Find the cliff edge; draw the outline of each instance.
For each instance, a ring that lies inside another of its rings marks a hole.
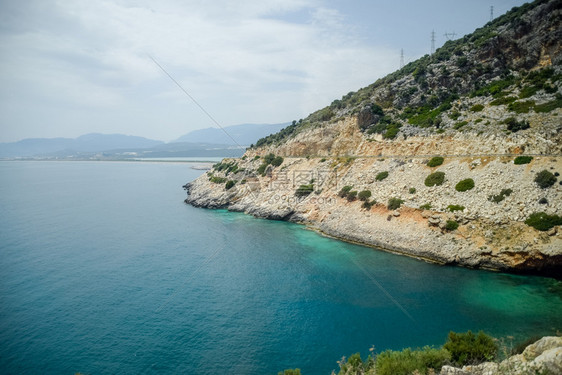
[[[562,1],[539,1],[517,8],[461,39],[448,42],[433,55],[426,56],[365,88],[348,94],[324,108],[274,134],[260,140],[239,159],[225,159],[204,175],[185,186],[188,195],[186,202],[198,207],[225,208],[267,218],[302,223],[327,235],[435,262],[481,268],[547,274],[562,278],[562,187],[559,174],[562,169],[562,47]]]

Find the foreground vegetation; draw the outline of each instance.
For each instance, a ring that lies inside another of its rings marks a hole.
[[[477,333],[469,332],[463,333],[450,332],[446,342],[442,347],[437,348],[428,346],[418,349],[409,348],[399,351],[387,350],[377,354],[372,347],[371,353],[366,359],[362,359],[360,353],[356,353],[347,358],[343,357],[338,363],[339,368],[337,375],[404,375],[417,374],[422,375],[439,373],[442,366],[449,365],[460,367],[467,365],[475,365],[485,362],[499,359],[500,347],[495,339],[481,331]],[[526,346],[539,339],[533,338],[512,348],[503,347],[501,351],[503,357],[522,353]],[[277,375],[301,375],[301,369],[287,369]],[[336,374],[335,370],[332,374]]]

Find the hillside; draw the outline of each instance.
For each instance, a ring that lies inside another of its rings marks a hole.
[[[516,8],[460,40],[448,42],[431,56],[425,56],[367,87],[348,94],[324,108],[270,136],[261,139],[239,159],[224,160],[206,175],[185,186],[188,193],[187,203],[197,206],[235,210],[262,217],[300,222],[327,235],[441,263],[524,272],[535,272],[562,277],[562,187],[559,176],[562,166],[562,47],[562,0],[542,0]]]

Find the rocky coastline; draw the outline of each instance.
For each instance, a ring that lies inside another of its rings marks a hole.
[[[562,212],[562,186],[558,183],[547,189],[541,189],[534,181],[535,174],[541,170],[562,171],[562,158],[555,156],[535,156],[529,164],[516,165],[513,156],[447,156],[441,166],[427,167],[429,157],[416,155],[415,147],[400,141],[393,141],[393,151],[406,149],[407,157],[387,157],[383,154],[377,157],[286,157],[280,166],[269,165],[263,174],[256,172],[263,163],[263,155],[276,149],[248,151],[243,158],[224,160],[207,173],[184,186],[188,195],[185,202],[197,207],[226,209],[253,215],[261,218],[299,223],[328,236],[442,264],[452,264],[475,268],[547,275],[559,278],[562,267],[562,232],[558,225],[547,231],[539,231],[525,224],[525,220],[534,212],[541,211],[556,214]],[[339,194],[343,186],[351,186],[354,191],[369,190],[371,206],[366,208],[361,200],[342,198]],[[424,184],[425,176],[435,172],[444,172],[445,180],[442,185],[429,187]],[[469,177],[476,183],[473,189],[463,192],[455,191],[455,184]],[[424,141],[434,145],[432,150],[424,149],[420,152],[437,151],[452,147],[448,142],[437,142],[429,136]],[[513,192],[497,203],[489,199],[507,187]],[[403,200],[399,208],[391,209],[387,206],[390,198]],[[308,184],[312,189],[309,194],[299,195],[298,188]],[[459,226],[454,230],[447,229],[447,221],[455,221]],[[483,137],[478,144],[481,148],[491,142],[488,137]],[[342,127],[348,126],[347,131],[353,133],[353,122],[343,122]],[[382,180],[376,180],[381,171],[389,175]],[[233,186],[226,188],[226,181],[233,181]],[[231,166],[230,170],[219,170],[222,166]],[[372,147],[373,142],[362,141]],[[459,205],[462,209],[450,210]]]

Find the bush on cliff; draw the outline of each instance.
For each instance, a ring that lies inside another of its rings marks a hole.
[[[444,161],[444,158],[442,157],[436,156],[438,157],[434,157],[428,161],[427,166],[432,167],[434,167],[442,165]]]
[[[544,212],[538,212],[530,215],[528,219],[524,223],[540,231],[545,231],[549,230],[555,226],[562,225],[562,217],[557,215],[549,215]]]
[[[266,172],[266,168],[268,167],[268,164],[264,163],[260,165],[257,170],[257,173],[263,176],[264,176]]]
[[[491,195],[488,199],[493,202],[498,203],[504,200],[505,198],[506,197],[512,194],[513,190],[511,189],[502,189],[500,193],[497,195]]]
[[[553,185],[557,180],[556,176],[550,172],[546,170],[540,171],[542,172],[537,173],[534,180],[540,188],[545,189]]]
[[[279,166],[283,163],[284,159],[280,156],[276,156],[271,162],[271,166],[272,164],[275,168],[275,166]]]
[[[445,229],[448,231],[452,231],[456,230],[459,226],[458,222],[457,222],[453,220],[447,220],[445,225]]]
[[[437,373],[444,365],[451,364],[461,365],[466,364],[475,364],[496,358],[498,348],[493,338],[481,332],[476,335],[469,331],[465,333],[450,332],[446,343],[443,347],[435,348],[427,346],[415,350],[408,348],[401,351],[386,350],[376,355],[369,355],[366,360],[362,361],[359,353],[351,355],[348,360],[344,358],[338,362],[340,370],[337,375],[359,375],[363,374],[390,375],[409,375],[414,374],[425,375]]]
[[[353,187],[348,185],[342,188],[338,194],[339,197],[346,198],[349,193]]]
[[[460,205],[448,205],[447,208],[449,210],[452,212],[457,211],[462,211],[466,208],[464,206]]]
[[[304,197],[309,195],[314,191],[314,187],[313,184],[310,184],[306,185],[300,185],[295,192],[295,195],[299,197]]]
[[[225,185],[225,189],[228,190],[232,188],[236,183],[238,181],[230,180],[228,181],[227,181]]]
[[[221,183],[225,183],[227,180],[226,178],[217,176],[211,176],[209,180],[214,183],[221,184]]]
[[[362,208],[369,210],[376,204],[376,200],[372,199],[374,200],[369,201],[369,200],[364,201],[362,205]]]
[[[399,198],[390,198],[388,202],[387,208],[390,210],[395,210],[399,208],[403,202],[405,201]]]
[[[301,373],[300,369],[296,368],[297,369],[287,369],[282,372],[278,372],[278,375],[301,375]]]
[[[350,191],[347,195],[347,200],[350,202],[355,201],[357,198],[358,191]]]
[[[370,190],[364,190],[360,192],[359,192],[357,196],[359,200],[364,201],[368,201],[372,194]]]
[[[517,156],[514,160],[514,164],[518,165],[527,164],[531,162],[533,158],[532,156]]]
[[[470,178],[462,180],[455,186],[455,190],[456,190],[459,192],[464,192],[473,189],[475,185],[474,180]]]
[[[493,338],[481,331],[475,334],[470,331],[463,333],[456,333],[451,331],[448,336],[448,339],[443,348],[447,350],[451,354],[451,358],[453,362],[460,366],[478,364],[487,361],[493,360],[497,356],[498,347]]]
[[[380,181],[381,181],[387,178],[389,174],[389,172],[388,171],[385,171],[378,173],[375,178],[375,180]]]
[[[426,177],[425,182],[424,180],[425,185],[429,187],[434,186],[438,186],[443,184],[445,177],[445,173],[443,172],[434,172]]]
[[[448,350],[432,348],[427,346],[422,349],[417,350],[405,349],[401,351],[394,351],[388,350],[377,355],[375,368],[377,375],[409,375],[413,373],[428,374],[428,368],[438,372],[450,359],[450,355]]]

